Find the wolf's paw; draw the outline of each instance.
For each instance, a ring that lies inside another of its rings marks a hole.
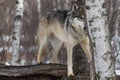
[[[43,64],[39,61],[37,61],[37,64]]]
[[[75,76],[74,75],[70,75],[69,77],[68,75],[68,80],[75,80]]]

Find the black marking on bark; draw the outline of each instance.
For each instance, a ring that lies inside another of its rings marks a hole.
[[[109,38],[109,36],[105,36],[105,40],[103,41],[107,41]]]
[[[107,40],[108,39],[103,40],[106,42]]]
[[[97,30],[97,28],[94,28],[90,31],[92,32],[96,32]]]
[[[96,43],[94,42],[93,41],[93,46],[96,47]]]
[[[19,2],[20,1],[16,0],[16,4],[19,4]]]
[[[17,0],[16,0],[16,4],[20,4],[21,3]]]
[[[96,80],[99,80],[100,78],[100,72],[99,70],[97,74],[96,72]]]
[[[106,4],[104,2],[102,5],[102,8],[106,8]]]
[[[93,37],[93,41],[94,40],[97,38]]]
[[[18,8],[21,10],[22,10],[22,8]]]
[[[105,38],[106,39],[110,39],[110,37],[106,35]]]
[[[14,44],[17,45],[18,45],[18,43]]]
[[[102,57],[103,60],[106,61],[107,61],[107,57],[108,53],[105,53]]]
[[[15,21],[19,21],[18,22],[22,21],[22,19],[21,15],[17,15],[15,18]]]
[[[89,25],[92,26],[92,24],[90,24],[94,21],[93,20],[89,20]]]
[[[22,61],[19,59],[15,62],[20,63]]]
[[[90,6],[86,6],[86,9],[89,10],[90,10]]]
[[[12,38],[13,40],[17,40],[15,36],[12,36]]]
[[[16,12],[19,12],[19,10],[16,10]]]
[[[101,36],[98,37],[101,38]]]
[[[92,3],[95,3],[95,0],[92,0]]]
[[[111,62],[110,65],[109,64],[108,69],[111,69],[113,64]]]
[[[13,34],[16,34],[16,32],[13,32]]]
[[[102,16],[107,16],[108,14],[103,11],[102,14]]]

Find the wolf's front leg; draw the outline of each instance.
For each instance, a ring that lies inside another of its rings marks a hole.
[[[89,37],[87,36],[84,40],[80,42],[80,44],[86,56],[90,63],[92,60],[92,56],[90,43]]]
[[[89,60],[90,64],[90,75],[91,79],[89,80],[94,80],[94,68],[92,55],[91,50],[90,41],[88,35],[84,40],[80,42],[81,45],[83,50],[84,50],[85,53],[88,60]]]
[[[74,47],[70,44],[66,44],[67,52],[67,66],[68,72],[68,76],[74,76],[73,69],[72,54],[73,48]]]

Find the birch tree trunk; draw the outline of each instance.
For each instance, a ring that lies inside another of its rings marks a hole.
[[[38,13],[39,19],[39,21],[41,17],[40,13],[41,15],[41,0],[37,0],[38,7],[37,5],[38,12],[39,14]]]
[[[15,17],[14,27],[13,31],[13,35],[12,40],[13,40],[12,45],[13,50],[12,55],[12,65],[20,65],[19,60],[19,51],[20,43],[20,39],[22,27],[23,14],[24,8],[24,0],[16,0],[16,4]]]
[[[86,0],[87,9],[87,13],[88,27],[89,31],[93,46],[94,59],[95,65],[95,71],[97,78],[96,76],[96,80],[114,80],[115,78],[115,72],[114,65],[112,59],[112,52],[110,42],[109,29],[108,22],[106,14],[105,4],[105,0]]]

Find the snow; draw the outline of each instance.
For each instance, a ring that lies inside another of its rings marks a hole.
[[[6,61],[5,64],[6,65],[10,66],[11,64],[10,63]]]
[[[32,61],[33,66],[35,63],[36,65],[36,60],[34,58]]]
[[[120,70],[115,70],[116,74],[116,75],[120,75]]]
[[[8,47],[6,46],[5,45],[4,50],[6,50],[10,52],[12,52],[12,47]],[[0,47],[0,52],[4,51],[3,50],[3,47]]]
[[[11,37],[8,35],[2,35],[4,41],[6,41],[6,42],[10,40]]]
[[[49,64],[50,63],[49,59],[47,62],[46,60],[46,64]]]
[[[25,65],[26,61],[25,59],[21,59],[21,65]]]

